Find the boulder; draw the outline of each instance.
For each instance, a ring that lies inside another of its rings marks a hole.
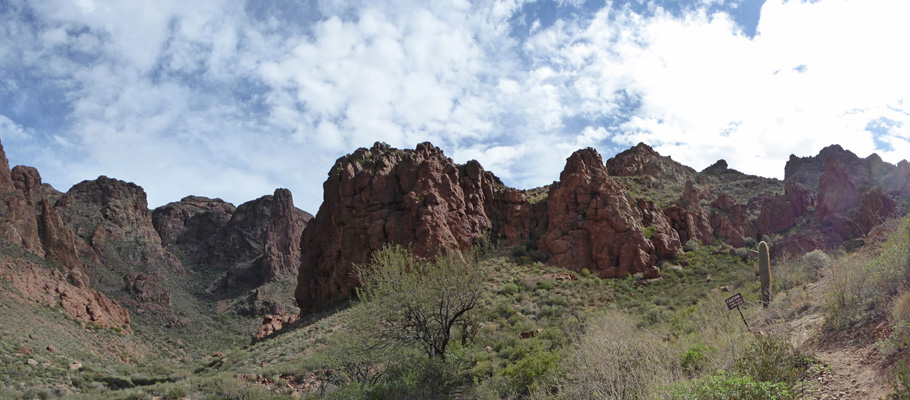
[[[282,315],[269,315],[265,316],[261,325],[258,329],[252,340],[254,343],[259,340],[263,339],[289,326],[298,320],[299,316],[296,314],[284,314]]]
[[[153,303],[165,307],[171,305],[171,293],[162,287],[154,276],[144,273],[129,273],[124,276],[124,289],[136,299],[140,302]]]

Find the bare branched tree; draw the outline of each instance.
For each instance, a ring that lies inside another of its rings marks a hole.
[[[424,261],[416,258],[407,250],[399,246],[389,246],[373,254],[371,264],[354,267],[362,286],[357,293],[369,312],[365,316],[373,326],[379,344],[388,347],[412,346],[422,349],[430,358],[436,357],[444,361],[448,347],[454,338],[464,343],[471,339],[474,333],[473,313],[480,297],[482,280],[476,257],[453,251],[444,252],[434,261]]]

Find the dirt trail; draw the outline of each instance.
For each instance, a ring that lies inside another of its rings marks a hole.
[[[890,387],[884,379],[885,372],[880,369],[881,356],[873,345],[858,346],[838,344],[828,347],[824,347],[816,350],[815,355],[829,367],[818,376],[819,391],[816,396],[819,400],[834,399],[878,399],[883,398],[892,392]]]
[[[825,366],[815,378],[817,390],[813,394],[812,398],[820,400],[871,400],[884,399],[893,391],[888,383],[889,372],[883,368],[885,361],[874,342],[887,336],[888,326],[886,321],[871,323],[859,328],[835,334],[822,335],[822,327],[824,323],[824,312],[821,306],[827,289],[826,278],[807,287],[814,306],[799,318],[788,322],[786,328],[790,333],[794,344],[798,349],[814,354]]]

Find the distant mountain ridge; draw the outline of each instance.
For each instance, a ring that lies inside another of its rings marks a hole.
[[[284,188],[236,207],[219,199],[190,196],[150,211],[145,191],[137,185],[104,176],[78,183],[64,194],[43,183],[36,168],[21,166],[10,169],[3,148],[0,143],[0,241],[6,241],[6,250],[0,254],[0,272],[14,275],[14,296],[51,305],[59,302],[67,315],[82,323],[131,332],[138,322],[147,331],[170,329],[195,329],[202,335],[219,335],[213,318],[225,312],[256,316],[286,312],[294,305],[289,298],[300,261],[299,244],[301,232],[312,215],[294,207],[291,192]]]
[[[55,265],[60,273],[37,273],[72,298],[84,298],[64,311],[78,320],[129,330],[137,323],[152,329],[198,329],[200,336],[216,325],[205,321],[225,312],[254,316],[292,312],[295,304],[303,316],[350,297],[358,285],[351,266],[368,262],[371,254],[390,242],[408,246],[420,257],[433,258],[441,248],[467,249],[486,239],[515,248],[514,252],[554,265],[607,278],[637,274],[644,278],[659,277],[663,268],[677,263],[688,242],[723,242],[731,252],[758,240],[771,240],[773,257],[795,256],[815,249],[831,249],[851,239],[863,238],[884,220],[906,213],[910,197],[910,163],[889,164],[874,154],[864,159],[834,144],[812,157],[791,157],[785,167],[785,180],[752,176],[729,168],[723,159],[699,172],[641,143],[604,161],[594,148],[578,150],[568,158],[559,180],[545,187],[529,190],[511,189],[474,160],[459,166],[429,142],[408,151],[379,143],[339,158],[329,171],[322,205],[315,217],[293,206],[292,194],[285,188],[238,206],[219,200],[192,195],[150,211],[141,186],[105,177],[79,183],[64,194],[43,183],[36,168],[20,166],[10,169],[0,143],[0,238],[25,253],[7,251],[2,255],[7,272]]]

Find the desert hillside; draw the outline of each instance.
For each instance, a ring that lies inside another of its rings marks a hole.
[[[910,331],[910,250],[910,163],[889,164],[874,154],[864,158],[833,144],[812,157],[789,157],[783,181],[740,173],[721,160],[698,172],[641,143],[606,160],[594,148],[580,149],[568,157],[557,182],[529,190],[510,188],[476,161],[458,164],[430,142],[405,150],[378,143],[339,158],[327,171],[322,203],[315,215],[296,208],[287,188],[235,206],[222,200],[191,195],[151,210],[143,187],[101,175],[62,192],[44,183],[35,167],[10,166],[0,146],[0,398],[483,398],[752,399],[905,398],[910,389],[905,361]],[[728,309],[727,300],[741,294],[740,309]]]

